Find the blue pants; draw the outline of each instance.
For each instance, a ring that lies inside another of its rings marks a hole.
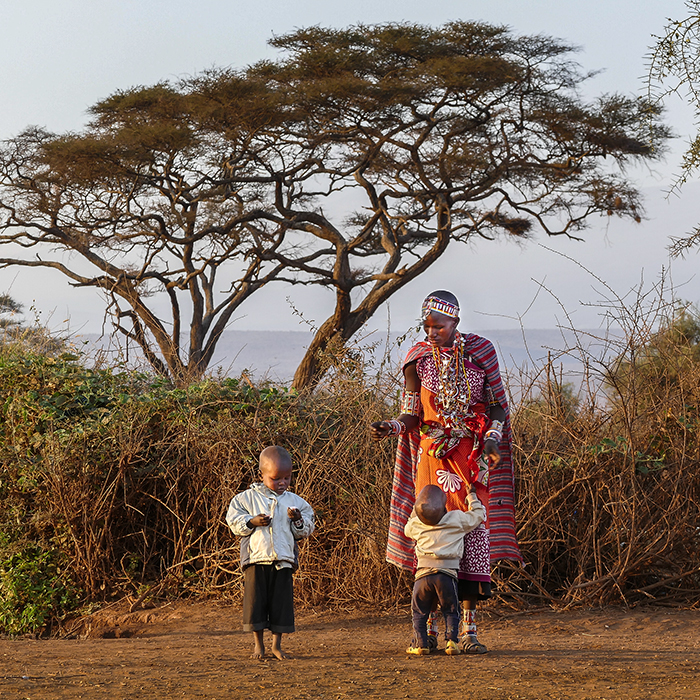
[[[442,612],[445,620],[445,641],[458,641],[459,615],[459,606],[456,579],[444,573],[435,573],[417,579],[414,583],[412,599],[412,616],[414,632],[414,647],[428,648],[427,631],[427,621],[431,611],[437,608]]]

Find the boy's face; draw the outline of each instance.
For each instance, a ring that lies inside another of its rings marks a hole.
[[[280,495],[288,489],[291,481],[292,469],[291,465],[283,464],[279,464],[272,460],[268,460],[261,465],[261,474],[263,484],[271,490]]]

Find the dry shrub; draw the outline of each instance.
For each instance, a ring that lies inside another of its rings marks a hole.
[[[155,597],[208,594],[236,598],[241,594],[238,546],[223,520],[230,498],[257,478],[257,455],[266,444],[281,444],[291,451],[295,464],[294,489],[315,507],[318,530],[302,546],[296,590],[301,605],[390,606],[408,600],[410,578],[384,562],[394,443],[372,443],[366,425],[396,411],[395,379],[370,381],[360,355],[352,356],[312,394],[298,394],[241,379],[209,380],[178,390],[143,375],[86,369],[74,356],[53,358],[26,353],[0,356],[1,421],[0,426],[0,553],[6,558],[30,546],[58,553],[86,601],[128,596],[134,608]],[[576,605],[651,602],[686,603],[696,601],[700,583],[698,528],[700,436],[700,322],[696,314],[640,297],[636,306],[609,310],[619,332],[577,336],[579,341],[562,353],[578,356],[583,370],[573,379],[555,371],[560,356],[510,382],[516,398],[513,417],[518,528],[526,565],[522,569],[503,564],[493,572],[503,600],[514,605],[541,604]]]
[[[29,531],[21,535],[69,553],[72,578],[91,600],[129,595],[137,605],[154,596],[212,594],[239,596],[241,577],[238,566],[238,545],[223,520],[230,498],[257,478],[258,453],[268,444],[280,444],[291,451],[295,465],[294,490],[311,503],[317,513],[317,531],[302,547],[297,592],[301,603],[351,606],[363,603],[385,605],[394,603],[403,578],[383,562],[393,457],[391,445],[370,442],[367,424],[390,410],[377,386],[368,387],[362,371],[339,371],[313,395],[299,395],[276,387],[254,386],[246,378],[203,381],[184,390],[171,389],[147,378],[86,370],[70,358],[57,361],[26,355],[18,362],[27,374],[19,391],[10,389],[19,372],[17,362],[4,365],[4,391],[8,395],[3,418],[2,465],[6,478],[26,485],[4,504],[4,527],[22,510],[30,515]],[[88,384],[102,381],[104,385],[97,399],[84,389]]]
[[[563,354],[577,355],[583,370],[569,382],[556,369],[558,356],[534,373],[521,376],[520,399],[513,421],[517,479],[519,538],[527,565],[519,573],[506,565],[496,572],[506,592],[516,600],[581,605],[651,602],[674,604],[696,603],[700,587],[700,507],[700,317],[691,310],[665,301],[657,288],[648,295],[639,294],[631,306],[616,299],[605,309],[611,322],[605,334],[576,334],[577,342]]]

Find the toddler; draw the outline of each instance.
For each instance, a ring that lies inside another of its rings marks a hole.
[[[460,612],[457,588],[458,568],[464,549],[464,535],[477,527],[485,520],[486,513],[474,490],[473,485],[467,496],[469,511],[454,510],[446,511],[446,494],[437,485],[427,485],[418,494],[412,514],[404,528],[405,535],[414,540],[417,565],[412,600],[412,612],[414,635],[411,645],[406,652],[410,654],[429,654],[431,650],[428,641],[427,623],[430,612],[437,608],[441,610],[445,619],[446,655],[456,655],[460,653],[458,645],[458,632]]]

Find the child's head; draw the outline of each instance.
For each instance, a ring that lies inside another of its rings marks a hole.
[[[269,446],[262,451],[259,458],[259,466],[263,484],[279,495],[283,493],[289,488],[292,472],[292,462],[291,455],[284,448],[277,446]]]
[[[423,524],[430,525],[437,525],[446,513],[446,495],[437,485],[426,485],[419,493],[416,499],[415,506],[416,514]]]

